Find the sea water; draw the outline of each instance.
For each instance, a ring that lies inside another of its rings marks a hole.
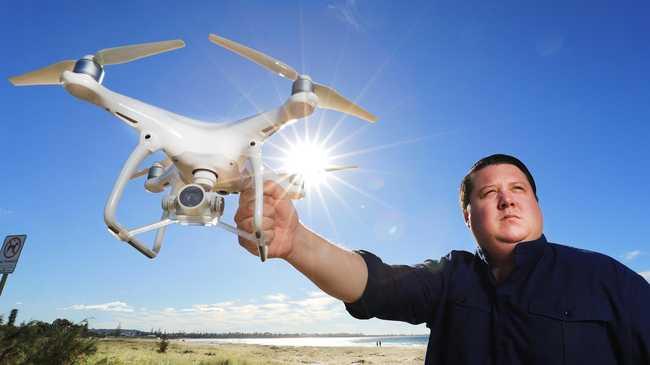
[[[272,346],[289,346],[302,347],[306,346],[317,347],[376,347],[378,341],[381,341],[382,347],[425,347],[428,342],[428,336],[424,335],[414,336],[379,336],[357,337],[292,337],[270,338],[230,338],[208,339],[184,339],[184,341],[191,342],[215,344],[235,343],[236,344],[252,344]]]

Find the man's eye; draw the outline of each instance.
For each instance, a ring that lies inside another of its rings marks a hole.
[[[522,186],[515,186],[514,189],[517,190],[523,191],[526,189]]]
[[[496,191],[497,190],[492,190],[494,189],[486,191],[483,193],[483,197],[485,197],[491,194],[491,193],[495,193]]]

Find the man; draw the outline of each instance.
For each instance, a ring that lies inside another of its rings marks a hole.
[[[522,162],[511,156],[498,154],[486,157],[475,164],[461,183],[460,200],[466,225],[472,232],[479,246],[476,253],[453,251],[438,261],[429,260],[418,266],[389,266],[367,251],[350,252],[334,245],[301,224],[290,201],[282,197],[283,189],[272,183],[265,184],[264,229],[270,242],[269,257],[283,258],[304,274],[325,292],[345,302],[346,309],[356,318],[365,319],[373,317],[416,324],[425,323],[431,329],[425,364],[650,364],[650,285],[639,275],[607,256],[548,242],[543,234],[543,219],[533,177]],[[235,218],[239,228],[251,232],[253,192],[247,191],[240,196],[240,206]],[[256,245],[240,238],[240,244],[252,253],[257,253]]]

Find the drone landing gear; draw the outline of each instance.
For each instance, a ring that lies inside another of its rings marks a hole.
[[[171,195],[163,199],[163,212],[160,221],[129,230],[116,221],[116,210],[126,185],[135,174],[138,167],[149,155],[158,150],[153,142],[151,134],[145,134],[138,145],[128,158],[123,167],[106,204],[104,214],[104,219],[110,232],[119,239],[128,243],[144,255],[150,258],[155,258],[160,250],[167,226],[176,223],[187,225],[218,226],[243,238],[250,241],[264,242],[260,230],[255,229],[255,236],[218,220],[223,213],[224,203],[223,198],[216,193],[204,190],[203,186],[210,185],[210,174],[198,174],[195,178],[195,183],[186,185],[178,191],[178,196]],[[152,248],[148,247],[134,236],[157,229]],[[257,204],[259,212],[256,213],[255,227],[261,227],[262,205]],[[267,257],[266,245],[260,245],[260,256],[264,262]],[[257,172],[261,167],[261,156],[258,148],[258,162],[253,164]],[[259,193],[261,199],[263,192],[261,187],[262,179],[259,180],[259,187],[255,191]]]
[[[255,240],[258,244],[258,249],[259,257],[263,263],[268,257],[268,247],[262,230],[263,214],[263,207],[264,203],[263,196],[263,189],[264,173],[261,152],[261,144],[251,140],[250,145],[250,159],[253,175],[253,182],[255,198],[254,210],[253,229]]]
[[[153,224],[129,231],[117,222],[115,215],[118,203],[122,196],[125,187],[131,177],[136,171],[140,163],[154,151],[149,143],[150,135],[145,136],[146,142],[141,141],[129,157],[123,167],[106,204],[104,214],[104,219],[110,232],[114,234],[119,239],[128,243],[149,258],[155,258],[160,250],[165,231],[166,226],[175,222],[168,218],[168,213],[164,212],[161,221]],[[158,229],[153,245],[151,249],[144,245],[141,241],[134,237],[134,235],[151,230]]]

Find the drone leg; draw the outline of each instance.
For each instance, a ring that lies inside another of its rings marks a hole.
[[[268,247],[262,230],[263,214],[263,207],[264,203],[263,196],[263,167],[261,153],[261,146],[257,143],[251,142],[251,150],[250,159],[253,172],[253,179],[255,198],[254,211],[253,232],[258,242],[258,250],[260,258],[262,262],[266,261],[268,254]]]
[[[256,240],[255,236],[245,231],[237,229],[236,227],[230,225],[220,221],[217,221],[216,225],[219,227],[223,228],[223,229],[232,233],[252,242]]]
[[[159,228],[156,233],[153,249],[154,252],[158,253],[161,247],[164,237],[166,230],[168,224],[165,224],[165,225]],[[162,215],[161,218],[161,222],[164,221],[168,221],[169,219],[169,211],[165,210],[164,210]],[[175,223],[175,220],[170,222]]]
[[[140,143],[128,158],[123,167],[105,206],[104,219],[110,231],[120,239],[128,243],[149,258],[153,258],[157,256],[164,233],[164,227],[160,228],[156,237],[156,241],[152,250],[147,247],[141,242],[130,234],[129,231],[122,226],[117,222],[115,217],[118,203],[122,196],[124,189],[130,178],[136,171],[140,163],[153,152],[147,145]]]

